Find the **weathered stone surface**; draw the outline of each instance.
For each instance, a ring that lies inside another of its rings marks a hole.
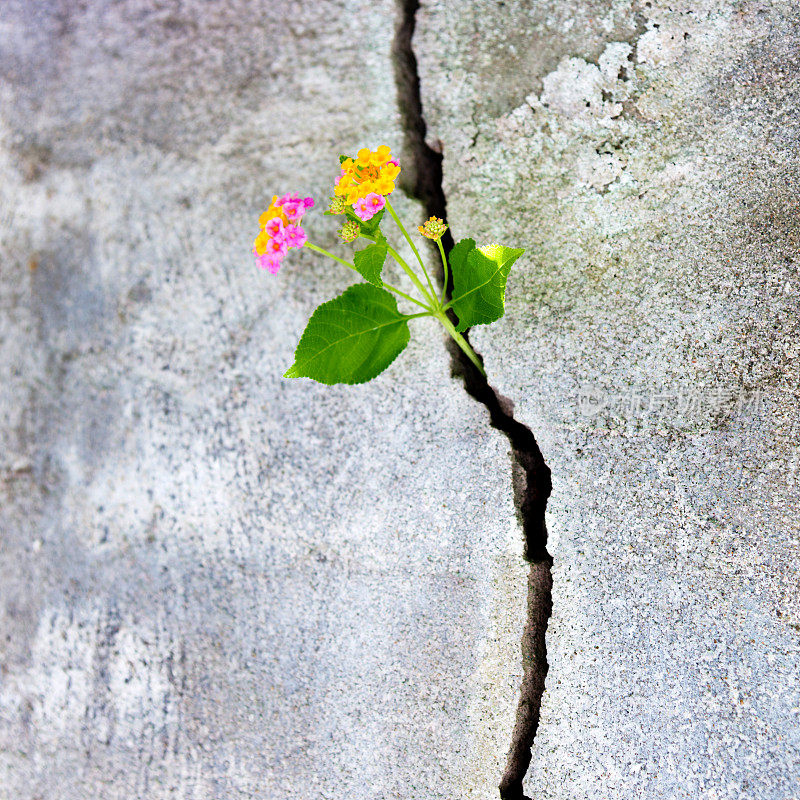
[[[554,493],[549,507],[550,549],[554,556],[554,612],[548,635],[550,670],[527,792],[536,798],[795,798],[800,796],[800,528],[798,262],[800,15],[796,2],[654,1],[653,2],[478,2],[465,9],[456,2],[424,2],[415,37],[430,138],[442,141],[449,215],[456,237],[471,233],[529,249],[509,278],[506,317],[494,327],[472,332],[495,386],[515,401],[517,416],[533,428],[553,473]]]
[[[519,681],[526,571],[511,492],[508,446],[453,378],[439,331],[420,325],[410,347],[380,380],[366,386],[329,388],[281,378],[312,307],[350,284],[351,278],[308,253],[293,254],[277,279],[255,271],[249,252],[256,217],[273,191],[300,189],[323,201],[335,172],[338,151],[401,140],[389,52],[396,11],[392,3],[122,2],[54,3],[7,0],[0,5],[0,232],[0,420],[0,797],[18,800],[84,800],[90,798],[419,798],[493,797],[510,738]],[[333,246],[333,221],[318,214],[308,221],[314,240]]]

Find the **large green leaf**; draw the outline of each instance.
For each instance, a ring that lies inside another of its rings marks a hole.
[[[354,384],[367,382],[386,369],[406,346],[410,336],[406,317],[398,311],[394,297],[387,291],[368,284],[356,284],[334,299],[319,306],[312,315],[296,349],[294,365],[283,376],[289,378],[308,377],[325,384],[345,383]]]
[[[357,271],[370,283],[378,287],[382,287],[381,274],[386,258],[388,247],[386,240],[382,236],[379,240],[363,249],[354,253],[354,265]]]
[[[502,317],[504,312],[506,282],[511,266],[525,250],[494,244],[476,248],[473,240],[467,239],[459,242],[451,251],[450,262],[453,278],[452,308],[459,318],[457,330],[462,331],[474,325],[490,323]]]

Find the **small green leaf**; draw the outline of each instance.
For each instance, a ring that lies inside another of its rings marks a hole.
[[[379,228],[385,209],[383,209],[376,214],[369,220],[365,222],[356,215],[351,205],[347,205],[345,211],[346,215],[349,220],[356,221],[359,225],[361,235],[374,236],[379,232]]]
[[[370,283],[378,287],[382,287],[381,275],[382,269],[386,259],[388,247],[386,239],[382,237],[374,243],[361,250],[354,253],[354,265],[357,271]]]
[[[340,165],[350,157],[345,155],[340,154],[339,157],[338,155]]]
[[[385,370],[406,346],[410,336],[406,317],[398,311],[395,299],[389,292],[369,284],[356,284],[334,299],[319,306],[312,315],[296,349],[294,365],[283,376],[289,378],[307,377],[329,385],[338,383],[355,384],[367,382]]]
[[[451,252],[450,262],[453,278],[452,308],[459,318],[457,330],[462,331],[474,325],[491,323],[503,316],[504,310],[506,281],[511,267],[524,250],[493,244],[475,249],[473,240],[467,239],[458,243]]]

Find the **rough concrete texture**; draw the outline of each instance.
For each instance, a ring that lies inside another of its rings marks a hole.
[[[402,141],[389,54],[397,10],[391,2],[64,2],[5,0],[0,5],[0,366],[0,599],[0,799],[5,800],[212,798],[489,798],[494,796],[511,735],[518,688],[527,573],[512,495],[508,446],[451,374],[442,338],[433,327],[418,326],[408,351],[378,380],[365,386],[330,388],[281,378],[311,309],[352,283],[350,276],[309,252],[293,252],[277,278],[255,270],[249,253],[257,217],[274,191],[302,190],[325,202],[341,150]],[[334,221],[317,213],[307,218],[312,240],[335,249]],[[412,219],[422,210],[397,198]]]
[[[799,270],[800,10],[796,2],[687,0],[492,3],[424,2],[415,37],[430,141],[442,141],[445,187],[453,233],[528,247],[508,281],[506,318],[492,328],[472,331],[493,383],[516,403],[516,415],[534,430],[553,474],[554,491],[548,509],[554,585],[548,644],[550,670],[526,793],[535,798],[687,798],[796,800],[800,795],[800,406]]]

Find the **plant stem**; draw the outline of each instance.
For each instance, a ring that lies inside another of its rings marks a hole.
[[[431,304],[430,308],[438,308],[439,304],[436,299],[436,294],[431,295],[425,288],[415,273],[407,263],[394,249],[389,246],[387,251],[401,267],[417,288],[421,293]]]
[[[426,309],[426,313],[420,315],[423,316],[429,315],[435,313],[435,309],[409,295],[397,288],[384,282],[381,279],[382,286],[388,290],[416,305],[422,308]]]
[[[448,333],[478,369],[484,377],[486,373],[480,360],[475,352],[464,338],[456,329],[443,311],[439,311],[434,314]]]
[[[449,279],[448,261],[440,238],[436,240],[439,250],[443,266],[443,284],[441,296],[439,302],[440,306],[443,305],[446,297]]]
[[[350,263],[328,251],[309,242],[306,242],[304,246],[305,247],[324,255],[355,271],[356,271],[354,265]]]
[[[416,246],[391,205],[387,198],[386,203],[386,207],[393,219],[400,229],[402,233],[415,255],[421,267],[429,287],[431,295],[431,300],[435,300],[436,293],[423,261]]]
[[[440,304],[436,299],[435,292],[432,296],[424,287],[416,274],[402,257],[387,243],[387,251],[401,267],[423,296],[430,302],[430,306],[424,305],[424,307],[434,309],[438,308]],[[370,241],[376,241],[375,237],[365,235],[361,234],[362,237]]]
[[[434,308],[416,299],[397,288],[383,282],[383,287],[394,293],[419,306],[427,310],[418,316],[426,316],[435,313]],[[331,258],[358,273],[354,265],[344,260],[324,249],[307,242],[304,246],[309,248],[314,251],[327,256]],[[427,298],[427,293],[423,292]]]

